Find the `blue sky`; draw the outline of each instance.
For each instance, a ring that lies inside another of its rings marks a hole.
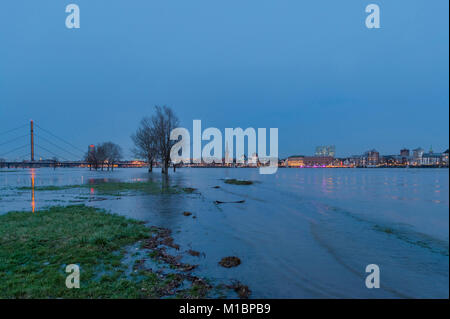
[[[335,144],[338,156],[358,154],[374,147],[384,154],[398,153],[401,147],[414,148],[418,146],[443,151],[449,145],[449,83],[448,0],[363,1],[233,0],[158,0],[108,1],[104,0],[38,1],[5,0],[0,3],[0,133],[32,120],[84,150],[88,144],[109,140],[120,144],[128,154],[132,145],[130,137],[142,116],[151,114],[153,105],[170,105],[179,116],[182,126],[192,129],[192,119],[201,119],[204,127],[279,127],[279,155],[312,154],[316,145]],[[381,7],[381,29],[366,29],[364,22],[366,17],[365,8],[371,2]],[[65,28],[65,6],[70,3],[78,4],[81,11],[81,29]],[[0,146],[0,154],[9,148]]]

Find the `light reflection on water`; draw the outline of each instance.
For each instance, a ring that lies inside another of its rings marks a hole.
[[[219,280],[236,278],[250,286],[254,297],[294,298],[309,297],[361,297],[365,298],[400,297],[448,297],[448,169],[280,169],[276,175],[259,175],[257,169],[180,169],[165,182],[157,170],[149,175],[145,169],[124,169],[111,172],[98,172],[79,169],[37,169],[10,173],[0,173],[0,213],[15,210],[30,210],[30,192],[18,191],[13,187],[30,186],[31,177],[31,206],[33,211],[47,206],[82,202],[173,230],[174,238],[183,250],[192,249],[206,253],[206,257],[200,259],[193,257],[188,262],[199,263],[198,274]],[[145,181],[149,179],[198,189],[200,194],[155,196],[147,195],[115,197],[100,201],[93,188],[73,189],[56,192],[35,191],[33,187],[49,185],[64,185],[118,181]],[[365,266],[371,263],[379,264],[382,276],[382,290],[369,290],[364,287]],[[242,266],[225,270],[217,265],[219,259],[228,255],[236,255],[242,259]],[[250,186],[226,185],[223,178],[249,179],[258,182]],[[233,201],[244,199],[246,203],[215,205],[214,200]],[[184,217],[182,211],[191,211],[197,218]]]
[[[35,170],[33,167],[31,170],[30,168],[31,180],[31,203],[32,211],[34,214],[35,210]]]

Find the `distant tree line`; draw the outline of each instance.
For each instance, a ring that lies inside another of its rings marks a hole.
[[[94,168],[97,171],[100,167],[103,171],[105,166],[109,172],[110,168],[113,171],[115,163],[116,165],[122,157],[122,150],[120,146],[114,143],[110,142],[104,142],[94,147],[90,148],[85,157],[89,165],[90,169]]]
[[[170,134],[172,130],[178,127],[179,121],[171,108],[166,106],[155,106],[154,115],[145,117],[141,121],[136,131],[131,137],[135,146],[132,150],[136,157],[146,161],[149,166],[149,172],[152,172],[154,164],[158,161],[161,161],[162,174],[168,174],[170,163],[170,153],[172,146],[177,142],[170,139]]]

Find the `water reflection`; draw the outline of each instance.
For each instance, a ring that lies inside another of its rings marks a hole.
[[[34,214],[35,210],[35,170],[33,167],[31,170],[31,203],[32,211]]]

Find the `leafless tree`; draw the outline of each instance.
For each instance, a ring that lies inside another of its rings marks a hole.
[[[104,155],[106,163],[109,171],[110,167],[113,172],[114,166],[122,157],[122,151],[120,146],[114,143],[110,142],[105,142],[100,145],[100,148]]]
[[[155,161],[158,154],[157,149],[157,140],[155,135],[155,131],[153,126],[152,119],[148,117],[144,117],[141,121],[139,126],[135,133],[131,137],[133,141],[135,146],[132,151],[138,158],[146,160],[149,166],[148,172],[152,172],[153,166]]]
[[[107,160],[107,150],[103,143],[99,145],[98,145],[95,150],[97,163],[97,167],[98,165],[100,166],[102,171],[103,171],[105,163]]]
[[[103,171],[105,164],[108,170],[111,168],[113,171],[114,166],[122,157],[122,151],[119,145],[111,142],[106,142],[100,144],[94,148],[93,148],[87,153],[85,157],[87,162],[88,162],[91,170],[93,166],[97,170],[100,166]]]
[[[177,142],[170,139],[170,134],[172,130],[179,126],[179,120],[170,107],[164,106],[155,106],[155,113],[152,117],[152,121],[154,132],[156,139],[157,143],[158,157],[160,158],[162,167],[162,173],[167,175],[170,162],[170,153],[172,146]]]
[[[86,161],[89,165],[91,171],[93,167],[96,171],[98,169],[98,165],[97,154],[96,150],[93,146],[86,154],[85,157]]]

